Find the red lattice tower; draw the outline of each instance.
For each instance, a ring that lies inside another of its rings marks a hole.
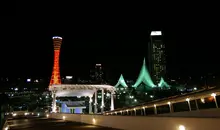
[[[61,84],[60,72],[59,65],[59,63],[60,49],[62,42],[62,37],[56,36],[51,39],[53,39],[54,51],[54,62],[52,74],[50,82],[50,85],[49,86],[56,84]]]

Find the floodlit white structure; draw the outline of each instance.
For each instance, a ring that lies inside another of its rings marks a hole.
[[[114,101],[113,97],[115,90],[115,89],[113,86],[109,85],[85,85],[81,84],[77,85],[69,84],[62,84],[58,85],[51,85],[49,88],[49,89],[52,93],[53,101],[52,108],[53,108],[52,112],[56,112],[56,97],[70,97],[83,96],[88,97],[90,98],[89,105],[89,113],[92,113],[92,105],[93,101],[92,98],[94,94],[95,99],[94,104],[94,113],[97,113],[97,91],[100,90],[101,90],[102,94],[101,111],[102,112],[104,112],[104,90],[109,91],[111,94],[111,110],[114,110]]]
[[[153,36],[158,36],[162,35],[162,32],[160,31],[152,31],[150,35]]]
[[[51,39],[61,39],[63,38],[59,36],[55,36]]]

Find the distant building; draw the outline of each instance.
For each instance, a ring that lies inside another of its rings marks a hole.
[[[148,49],[149,55],[148,53],[149,65],[149,70],[152,77],[153,82],[156,84],[160,83],[161,77],[164,77],[166,72],[166,61],[165,48],[165,44],[163,42],[163,36],[161,31],[152,31],[150,35],[150,40],[148,48],[149,50]]]
[[[66,77],[62,77],[62,82],[65,84],[69,84],[73,83],[73,76],[64,76]]]
[[[96,64],[94,69],[91,70],[90,73],[91,82],[94,83],[98,84],[102,84],[104,81],[104,76],[103,78],[104,72],[103,74],[102,64]]]
[[[10,100],[12,106],[10,106],[10,110],[29,110],[31,111],[36,109],[36,106],[40,107],[41,110],[47,110],[50,108],[51,102],[50,100],[51,96],[48,90],[48,86],[50,79],[49,77],[18,77],[20,78],[12,77],[1,77],[0,84],[1,88],[0,89],[0,94],[4,94],[7,95]]]

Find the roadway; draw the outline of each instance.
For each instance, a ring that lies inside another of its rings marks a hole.
[[[8,122],[10,130],[69,130],[73,129],[81,130],[79,129],[90,130],[103,130],[101,129],[110,130],[117,130],[117,129],[102,127],[86,124],[61,120],[52,119],[42,118],[31,118],[27,119],[12,119],[8,120]]]

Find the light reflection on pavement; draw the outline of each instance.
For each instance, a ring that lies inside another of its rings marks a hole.
[[[102,130],[102,129],[109,130],[115,130],[117,129],[101,127],[92,125],[79,123],[75,122],[66,121],[62,120],[51,119],[43,118],[29,118],[27,119],[16,119],[8,120],[8,125],[9,123],[10,130],[51,130],[65,130],[78,129],[91,130],[89,129]]]

